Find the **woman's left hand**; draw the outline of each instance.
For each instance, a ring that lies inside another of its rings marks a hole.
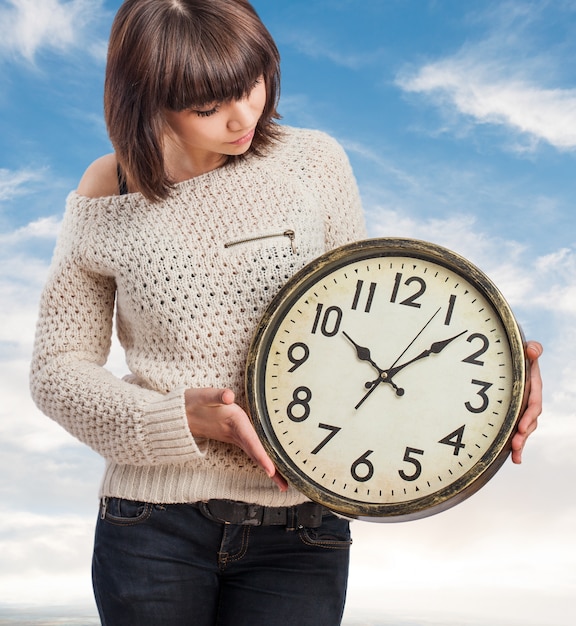
[[[538,361],[543,352],[543,348],[540,343],[533,341],[529,341],[526,346],[526,354],[530,362],[530,382],[528,403],[525,410],[518,423],[517,431],[512,440],[512,461],[519,465],[522,461],[522,453],[527,440],[529,436],[537,427],[538,418],[542,411],[542,381]]]

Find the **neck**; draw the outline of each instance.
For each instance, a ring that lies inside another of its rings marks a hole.
[[[209,152],[203,152],[193,151],[172,141],[166,141],[164,150],[165,168],[171,180],[176,183],[182,182],[214,170],[224,165],[227,159],[226,155]]]

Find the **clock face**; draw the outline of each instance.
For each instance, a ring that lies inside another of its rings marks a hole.
[[[381,240],[360,241],[328,254],[298,274],[274,300],[255,337],[247,371],[247,391],[255,427],[280,471],[309,497],[347,516],[394,521],[432,514],[455,504],[477,490],[503,464],[522,402],[526,374],[521,334],[504,300],[486,277],[462,258],[440,247],[411,240]]]

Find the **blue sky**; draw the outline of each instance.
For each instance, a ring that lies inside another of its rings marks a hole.
[[[573,503],[576,384],[576,215],[573,205],[576,187],[576,6],[572,1],[348,0],[257,0],[253,3],[276,39],[282,55],[283,86],[280,110],[286,124],[323,129],[338,138],[347,150],[358,179],[371,236],[408,236],[436,242],[467,256],[492,277],[511,304],[527,336],[544,342],[545,407],[539,430],[530,441],[521,468],[508,463],[484,489],[463,504],[432,518],[403,524],[354,523],[355,542],[346,619],[351,626],[418,623],[568,626],[576,618],[576,507]],[[108,30],[119,2],[98,0],[0,0],[0,490],[0,624],[2,607],[30,604],[43,617],[62,614],[59,604],[93,612],[89,575],[91,540],[102,461],[36,410],[27,394],[27,373],[38,301],[66,198],[91,160],[110,150],[102,117],[102,86]],[[111,370],[124,372],[117,348],[110,359]]]

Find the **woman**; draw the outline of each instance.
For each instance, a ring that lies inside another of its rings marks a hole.
[[[115,152],[94,162],[70,196],[50,275],[42,298],[31,377],[32,394],[40,408],[106,459],[93,560],[93,581],[103,625],[203,625],[340,624],[344,604],[350,540],[348,523],[308,501],[278,474],[255,434],[244,408],[243,375],[250,337],[269,300],[295,271],[328,249],[366,237],[357,188],[346,157],[337,143],[322,133],[278,126],[279,57],[275,44],[249,3],[244,0],[126,0],[115,18],[110,39],[105,88],[105,116]],[[103,369],[110,347],[113,313],[131,374],[121,381]],[[539,377],[536,364],[531,403],[514,441],[516,462],[540,411]],[[539,343],[530,347],[538,357]]]

